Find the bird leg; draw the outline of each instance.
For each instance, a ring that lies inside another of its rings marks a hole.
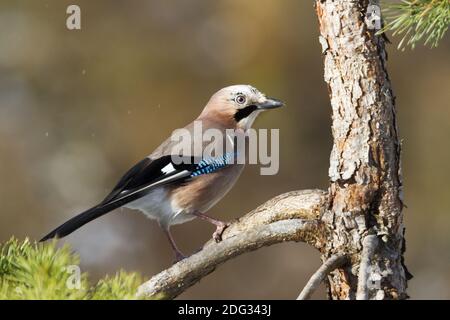
[[[167,237],[174,252],[175,256],[175,262],[173,263],[176,263],[186,258],[186,256],[181,252],[177,246],[175,241],[169,229],[167,228],[163,228],[164,231]]]
[[[197,212],[192,213],[196,216],[215,225],[216,226],[216,230],[213,234],[212,236],[214,240],[218,243],[222,240],[222,235],[224,231],[230,224],[213,218],[206,215],[202,213],[197,211]]]

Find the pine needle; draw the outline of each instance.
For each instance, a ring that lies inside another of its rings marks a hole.
[[[408,46],[414,49],[417,43],[423,41],[424,45],[428,45],[432,47],[437,47],[440,41],[444,36],[448,28],[450,20],[450,0],[403,0],[399,3],[392,3],[386,4],[386,8],[383,12],[386,23],[384,27],[378,32],[380,34],[387,31],[393,31],[394,36],[399,35],[403,36],[402,37],[397,48],[403,50]]]
[[[107,276],[93,286],[89,286],[87,273],[82,273],[79,268],[79,257],[71,251],[67,245],[57,249],[56,242],[45,243],[33,243],[26,239],[22,241],[12,238],[5,243],[0,245],[0,300],[23,300],[34,299],[57,300],[80,299],[86,300],[97,299],[134,299],[137,288],[143,281],[142,277],[136,273],[128,273],[121,271],[114,276]]]

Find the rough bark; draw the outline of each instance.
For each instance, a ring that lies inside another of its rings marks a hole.
[[[314,274],[313,274],[308,282],[297,298],[297,300],[306,300],[311,298],[312,294],[316,291],[319,286],[325,279],[329,273],[336,269],[343,267],[348,261],[348,257],[345,255],[334,255],[327,259]]]
[[[402,189],[400,159],[400,146],[396,122],[395,100],[386,68],[385,37],[376,35],[377,30],[369,29],[365,23],[365,16],[369,1],[348,1],[316,0],[316,9],[320,30],[320,40],[324,56],[324,79],[328,86],[332,110],[332,121],[333,147],[330,158],[329,176],[331,183],[329,190],[329,207],[322,219],[330,228],[323,259],[336,254],[349,254],[353,265],[340,270],[333,271],[328,281],[330,299],[352,299],[356,298],[358,267],[361,260],[362,242],[366,235],[375,235],[381,240],[368,262],[368,299],[397,299],[406,297],[407,272],[403,265],[403,254],[404,232],[402,209]]]
[[[201,251],[177,263],[171,267],[154,276],[140,287],[137,294],[138,297],[150,299],[171,299],[177,296],[204,277],[215,270],[217,266],[238,255],[255,250],[261,247],[287,241],[300,241],[305,242],[318,249],[324,247],[325,231],[319,218],[325,209],[327,202],[326,192],[319,190],[306,190],[289,192],[275,197],[230,225],[225,231],[221,242],[217,243],[212,240],[206,243]]]

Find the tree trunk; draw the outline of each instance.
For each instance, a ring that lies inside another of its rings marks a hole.
[[[365,21],[366,11],[370,3],[366,0],[352,1],[316,0],[316,8],[320,29],[320,40],[324,56],[324,78],[328,86],[332,110],[332,121],[333,147],[330,158],[329,175],[330,179],[329,206],[321,219],[330,227],[322,257],[324,261],[334,254],[348,254],[351,262],[348,267],[334,270],[328,278],[329,297],[333,299],[400,299],[407,298],[406,290],[409,274],[403,263],[404,237],[401,170],[400,163],[400,146],[396,122],[395,100],[386,68],[385,37],[376,35],[377,30],[369,28]]]

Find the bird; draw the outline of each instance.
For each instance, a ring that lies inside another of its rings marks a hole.
[[[230,225],[206,214],[236,183],[245,165],[236,161],[237,150],[235,137],[230,139],[230,130],[245,134],[251,127],[257,116],[263,111],[280,107],[285,104],[280,100],[268,97],[251,85],[233,85],[221,89],[213,94],[200,114],[195,120],[183,128],[183,132],[193,135],[188,145],[201,145],[197,153],[190,150],[173,151],[180,144],[172,136],[166,140],[149,155],[132,167],[125,173],[112,190],[100,203],[70,219],[43,237],[40,241],[67,236],[87,223],[121,207],[137,210],[143,213],[148,217],[157,221],[167,237],[175,256],[175,263],[186,257],[178,247],[170,231],[171,226],[199,218],[215,225],[216,229],[212,238],[217,242],[221,242],[222,232]],[[195,125],[201,125],[203,130],[211,129],[223,134],[222,146],[228,139],[233,147],[232,154],[224,152],[205,157],[204,152],[208,145],[213,147],[215,143],[205,142],[195,131]]]

